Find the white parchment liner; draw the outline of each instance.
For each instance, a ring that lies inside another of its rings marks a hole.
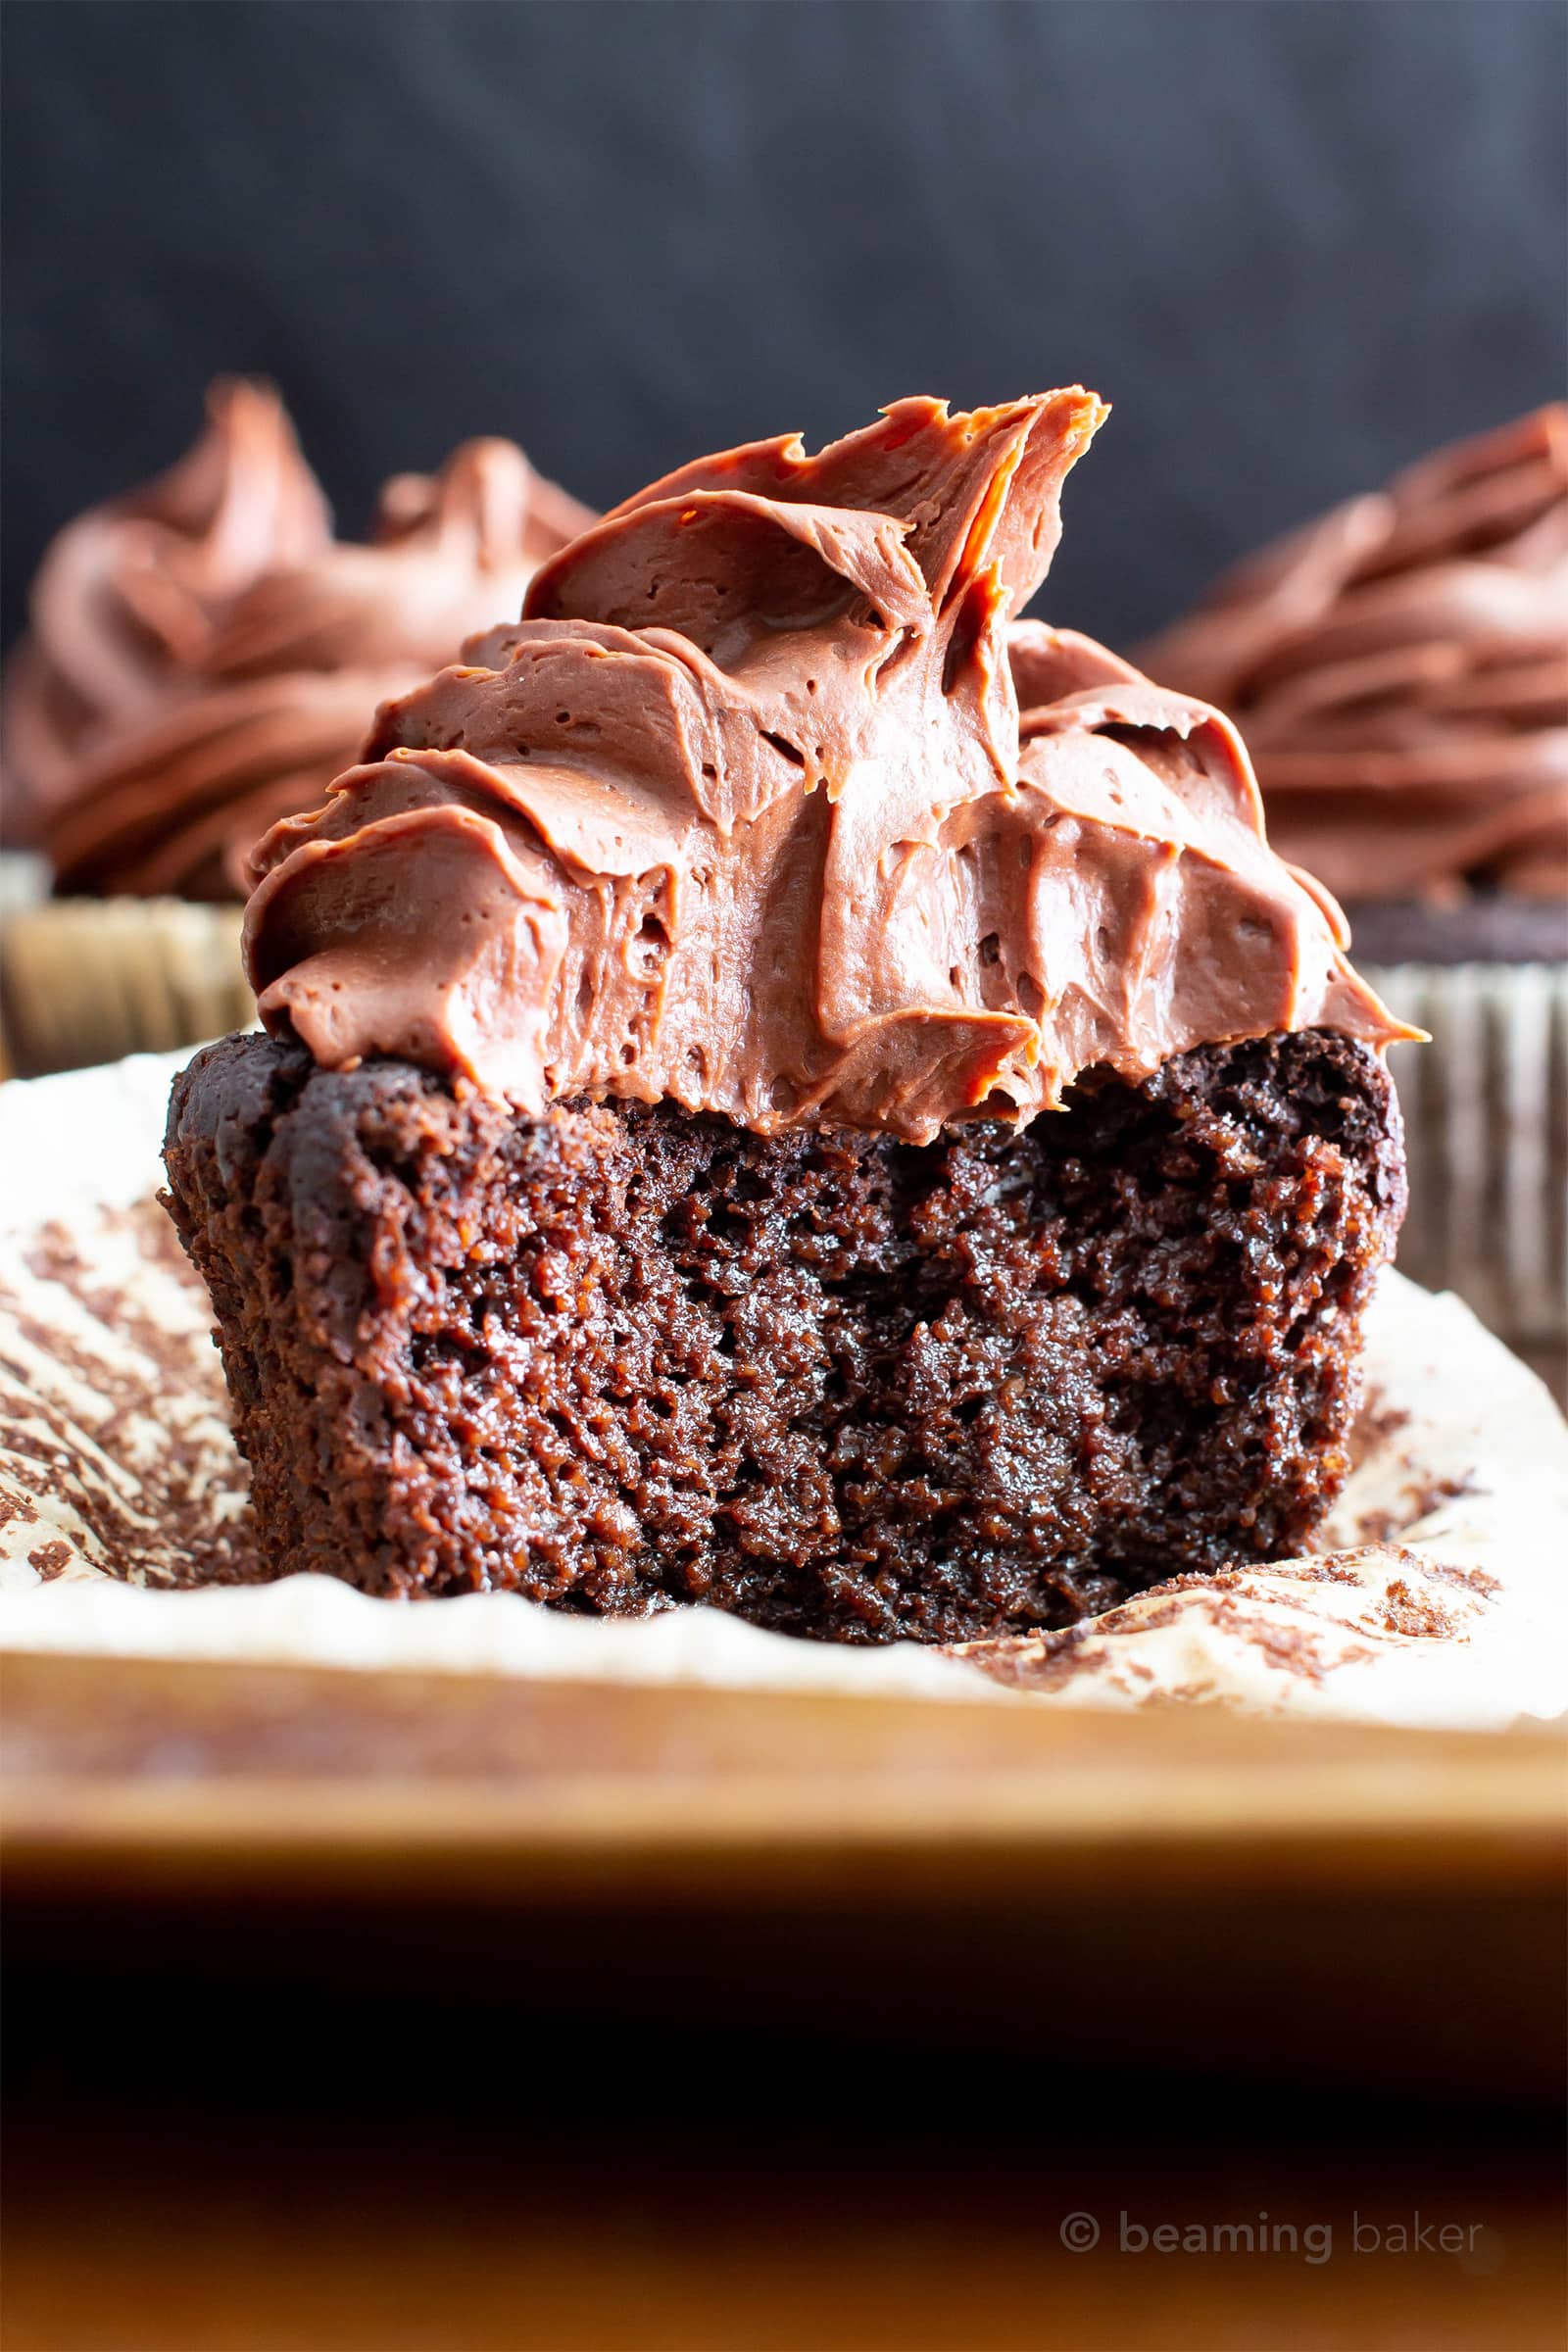
[[[147,1577],[189,1576],[197,1550],[220,1560],[242,1527],[243,1478],[227,1431],[206,1298],[169,1246],[151,1197],[173,1055],[0,1088],[0,1647],[767,1688],[809,1688],[1126,1707],[1204,1700],[1247,1709],[1428,1726],[1486,1727],[1568,1710],[1568,1430],[1544,1387],[1454,1299],[1386,1275],[1368,1323],[1368,1403],[1359,1467],[1310,1557],[1174,1582],[1067,1633],[934,1650],[910,1643],[860,1649],[798,1642],[699,1607],[639,1621],[576,1618],[503,1593],[424,1603],[382,1602],[318,1576],[191,1590],[154,1589]],[[176,1521],[187,1548],[157,1556]]]

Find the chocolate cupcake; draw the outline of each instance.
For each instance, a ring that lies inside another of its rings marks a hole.
[[[190,455],[149,487],[81,515],[50,547],[32,592],[32,631],[8,664],[4,709],[7,841],[39,847],[53,874],[54,900],[9,923],[3,974],[8,1026],[24,1067],[56,1067],[192,1041],[231,1026],[244,1000],[236,949],[246,852],[278,816],[310,805],[353,757],[378,704],[453,657],[470,631],[517,612],[531,570],[592,517],[533,472],[513,443],[486,439],[464,444],[435,477],[401,475],[385,485],[369,545],[334,540],[328,509],[274,392],[237,379],[212,387],[207,431]]]
[[[1382,1049],[1404,1032],[1346,960],[1338,909],[1267,850],[1248,758],[1229,722],[1072,633],[1013,623],[1055,548],[1060,485],[1103,413],[1076,389],[961,416],[918,399],[811,458],[790,438],[697,462],[631,500],[538,571],[520,623],[470,643],[462,665],[384,708],[362,763],[260,848],[245,945],[268,1032],[211,1047],[175,1082],[165,1152],[174,1223],[211,1291],[264,1561],[407,1596],[507,1588],[575,1610],[643,1611],[700,1599],[806,1636],[947,1641],[1074,1621],[1180,1569],[1286,1555],[1304,1542],[1344,1477],[1358,1394],[1359,1320],[1404,1203],[1399,1130]]]
[[[1433,1038],[1429,1049],[1394,1057],[1410,1152],[1411,1206],[1400,1264],[1426,1285],[1456,1290],[1503,1336],[1528,1348],[1554,1349],[1568,1334],[1568,407],[1557,405],[1423,460],[1375,495],[1355,499],[1241,565],[1195,613],[1137,652],[1150,674],[1227,709],[1245,729],[1264,797],[1271,842],[1343,899],[1369,973]]]

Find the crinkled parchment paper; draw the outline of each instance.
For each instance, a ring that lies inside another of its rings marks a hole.
[[[1568,1709],[1568,1429],[1544,1386],[1456,1301],[1387,1275],[1369,1321],[1368,1387],[1357,1470],[1312,1555],[1270,1566],[1176,1580],[1070,1632],[934,1650],[910,1643],[859,1650],[792,1641],[699,1607],[633,1622],[574,1618],[504,1593],[416,1604],[377,1601],[318,1576],[255,1582],[240,1463],[231,1443],[207,1304],[154,1198],[165,1102],[177,1055],[0,1088],[0,1646],[587,1678],[999,1696],[1121,1707],[1208,1700],[1243,1708],[1419,1725],[1489,1726]]]

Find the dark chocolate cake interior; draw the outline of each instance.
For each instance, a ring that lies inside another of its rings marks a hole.
[[[183,1241],[210,1285],[264,1551],[274,1571],[324,1570],[388,1595],[505,1589],[589,1611],[633,1611],[706,1599],[778,1629],[844,1640],[951,1640],[1068,1623],[1169,1576],[1296,1549],[1344,1477],[1360,1314],[1403,1205],[1397,1119],[1377,1054],[1341,1035],[1309,1031],[1185,1053],[1137,1085],[1093,1073],[1024,1129],[975,1121],[919,1146],[871,1132],[795,1129],[767,1140],[723,1118],[662,1105],[561,1106],[532,1117],[398,1061],[325,1073],[296,1045],[242,1035],[200,1054],[174,1088],[167,1154],[172,1210]]]

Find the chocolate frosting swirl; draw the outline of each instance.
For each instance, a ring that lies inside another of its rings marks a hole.
[[[221,378],[208,391],[206,431],[185,458],[146,486],[87,511],[61,531],[46,552],[30,592],[32,631],[7,664],[5,739],[8,814],[45,822],[72,797],[88,744],[148,718],[200,655],[224,605],[271,565],[308,563],[331,542],[330,513],[275,394],[263,384]]]
[[[1553,896],[1568,893],[1568,407],[1557,403],[1504,427],[1440,451],[1395,478],[1383,492],[1352,500],[1256,555],[1219,582],[1200,609],[1137,652],[1147,672],[1230,710],[1247,732],[1276,844],[1348,900],[1454,897],[1473,884]]]
[[[269,1026],[297,1033],[327,1067],[376,1054],[408,1057],[536,1109],[555,1097],[667,1099],[767,1131],[836,1120],[927,1139],[956,1116],[1030,1116],[1094,1065],[1139,1075],[1195,1044],[1322,1023],[1379,1044],[1401,1032],[1346,961],[1338,909],[1267,849],[1246,752],[1226,719],[1147,680],[1086,638],[1031,624],[1007,625],[1044,575],[1059,533],[1058,489],[1105,412],[1075,388],[965,416],[915,398],[812,458],[795,437],[759,443],[686,466],[629,501],[540,569],[519,624],[475,641],[458,666],[384,709],[365,756],[317,812],[281,823],[261,847],[245,924],[249,968]]]
[[[187,459],[146,489],[82,515],[55,540],[33,587],[33,630],[8,669],[5,717],[8,802],[20,800],[65,889],[242,897],[245,854],[271,821],[310,804],[354,757],[375,707],[453,656],[468,633],[517,611],[532,570],[593,517],[532,471],[519,449],[500,439],[465,443],[437,476],[399,475],[384,487],[371,545],[334,541],[327,508],[275,393],[264,384],[222,380],[210,391],[208,430]]]

